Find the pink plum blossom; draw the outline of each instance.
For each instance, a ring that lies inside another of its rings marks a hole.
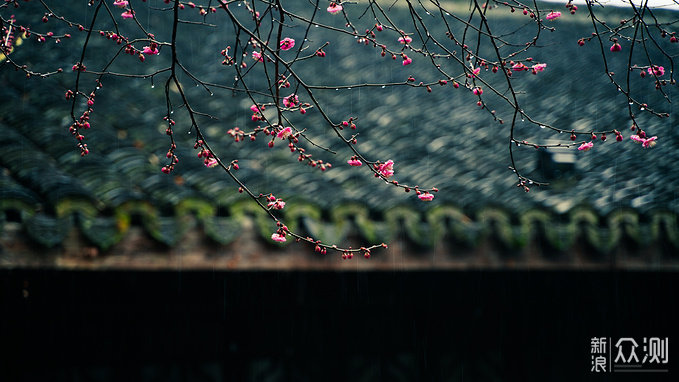
[[[271,237],[272,240],[278,242],[286,242],[286,240],[285,236],[280,234],[281,233],[275,232],[277,233],[273,233]]]
[[[433,200],[434,196],[434,195],[428,192],[423,192],[418,195],[418,198],[423,201],[429,201]]]
[[[115,0],[113,3],[113,5],[117,7],[122,8],[126,7],[128,5],[128,1],[122,0]]]
[[[285,107],[294,107],[298,105],[299,103],[298,95],[292,94],[288,96],[283,98],[283,103]]]
[[[665,72],[665,70],[663,66],[658,66],[654,65],[650,67],[647,70],[650,75],[661,76],[663,76]]]
[[[483,92],[482,88],[478,87],[475,87],[472,91],[475,95],[479,96],[483,94]]]
[[[252,106],[251,104],[250,110],[254,113],[259,113],[260,111],[259,107],[257,105],[253,104]]]
[[[273,196],[269,197],[269,202],[267,205],[268,208],[272,208],[275,209],[280,210],[284,208],[286,203],[281,199]]]
[[[157,55],[159,52],[157,48],[155,47],[144,46],[143,49],[143,53],[147,55]]]
[[[557,12],[559,11],[555,12],[550,12],[546,17],[547,20],[553,20],[561,16],[561,12]]]
[[[542,71],[546,68],[547,64],[545,63],[539,63],[541,64],[536,64],[532,66],[532,69],[537,72],[541,72]]]
[[[288,138],[291,134],[292,136],[292,131],[291,127],[285,127],[285,128],[279,131],[277,135],[277,137],[283,139],[283,140]]]
[[[512,66],[512,70],[517,71],[522,71],[527,70],[527,67],[522,63],[517,63]]]
[[[412,59],[409,57],[405,55],[404,54],[402,65],[405,66],[406,66],[412,63]]]
[[[334,14],[338,13],[342,11],[343,7],[342,5],[334,2],[331,2],[327,8],[327,12]]]
[[[284,51],[286,51],[294,47],[295,45],[295,40],[291,38],[287,37],[280,41],[280,49]]]
[[[121,12],[121,16],[125,19],[133,18],[134,16],[134,12],[128,9],[122,13]]]
[[[648,138],[643,138],[638,135],[633,135],[629,138],[638,143],[641,143],[643,148],[651,148],[655,146],[656,144],[657,136],[655,136]]]
[[[619,43],[615,42],[614,43],[609,50],[612,52],[617,52],[621,51],[621,45]]]
[[[651,148],[655,146],[656,144],[657,136],[654,136],[643,140],[642,145],[643,148]]]
[[[407,44],[411,42],[412,42],[412,38],[409,36],[405,35],[398,38],[398,41],[402,44]]]
[[[355,158],[353,158],[349,160],[348,159],[347,163],[352,166],[361,166],[362,164],[363,163],[359,160]]]
[[[472,68],[472,77],[474,77],[478,75],[480,73],[481,69],[482,68],[478,67],[476,68]]]
[[[392,160],[388,160],[383,164],[378,167],[378,170],[380,174],[386,178],[388,178],[394,175],[394,172],[393,167],[394,163]]]
[[[252,54],[252,58],[257,61],[260,62],[264,61],[261,53],[257,51],[253,51]]]
[[[206,167],[211,168],[216,167],[218,164],[217,160],[214,158],[208,158],[208,159],[204,161]]]
[[[593,148],[593,142],[589,141],[591,142],[586,142],[581,144],[578,148],[579,151],[587,151]]]

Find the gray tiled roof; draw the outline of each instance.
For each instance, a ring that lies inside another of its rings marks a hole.
[[[505,229],[527,230],[520,222],[532,210],[541,222],[585,211],[591,224],[623,214],[643,223],[646,231],[659,233],[655,220],[665,222],[676,244],[676,215],[679,211],[679,138],[675,116],[665,120],[641,117],[647,132],[660,137],[657,147],[645,150],[629,141],[598,143],[589,153],[576,152],[577,178],[555,182],[555,187],[520,192],[508,167],[507,125],[498,125],[477,108],[469,92],[439,86],[430,94],[421,89],[402,88],[317,91],[334,119],[359,116],[360,147],[371,159],[394,159],[397,180],[442,189],[430,205],[396,188],[384,186],[363,168],[352,168],[345,163],[350,153],[334,142],[315,111],[293,118],[297,124],[340,153],[336,156],[312,150],[313,155],[335,164],[326,174],[300,165],[283,144],[267,150],[265,141],[234,143],[225,133],[232,126],[251,127],[248,100],[230,94],[203,98],[202,89],[191,89],[191,96],[201,95],[200,108],[220,115],[219,122],[204,121],[203,127],[212,139],[212,145],[225,160],[238,159],[242,169],[238,173],[257,192],[272,192],[288,201],[289,214],[310,212],[324,220],[335,209],[359,203],[367,214],[362,234],[375,239],[389,237],[388,216],[402,210],[412,228],[412,239],[429,245],[441,232],[418,229],[418,223],[447,208],[462,216],[475,217],[467,237],[471,241],[483,227],[483,210],[500,211]],[[163,114],[161,86],[151,87],[149,82],[104,79],[104,88],[98,93],[90,131],[86,133],[91,154],[81,159],[67,130],[69,104],[62,99],[63,89],[58,83],[73,80],[67,75],[57,80],[23,79],[3,67],[0,73],[0,98],[11,101],[0,103],[0,190],[3,209],[23,212],[28,231],[48,245],[57,245],[64,237],[62,222],[70,219],[66,211],[80,211],[84,217],[77,224],[95,244],[105,248],[120,239],[133,210],[142,211],[145,226],[155,239],[172,245],[183,228],[176,223],[178,206],[197,202],[209,237],[227,243],[238,225],[230,216],[243,199],[227,176],[217,170],[205,168],[192,149],[192,136],[177,128],[179,165],[170,177],[159,172],[169,143],[160,127]],[[516,82],[531,95],[524,95],[526,112],[565,129],[620,129],[626,137],[630,136],[623,102],[606,82],[597,59],[598,50],[588,46],[573,57],[558,45],[565,38],[586,34],[575,21],[559,24],[559,31],[545,37],[545,47],[535,52],[535,59],[548,61],[547,71]],[[417,81],[434,79],[419,60],[407,67],[381,58],[372,48],[359,46],[350,38],[339,38],[326,48],[327,57],[311,70],[327,85],[357,82],[401,81],[413,74]],[[207,68],[196,63],[215,61],[220,41],[212,35],[200,37],[203,49],[194,51],[190,65],[212,82],[227,73],[217,63]],[[537,174],[537,151],[520,147],[516,152],[524,172]],[[525,139],[553,139],[542,131],[520,123],[518,130]],[[500,115],[509,120],[506,107],[490,97]],[[308,231],[320,223],[317,217],[304,220]],[[261,234],[272,232],[265,222],[260,224]],[[677,88],[667,90],[671,99],[677,98]],[[347,51],[361,51],[360,55],[345,55]],[[649,90],[648,101],[654,101],[655,94]],[[634,86],[652,86],[638,80]]]

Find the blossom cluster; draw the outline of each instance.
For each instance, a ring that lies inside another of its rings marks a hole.
[[[284,208],[286,203],[281,198],[277,198],[271,194],[266,198],[268,202],[267,207],[270,209],[280,210]]]
[[[647,137],[643,131],[640,131],[638,135],[634,135],[630,136],[630,139],[637,143],[641,144],[643,148],[650,148],[654,147],[657,143],[657,136]]]
[[[377,171],[385,178],[389,178],[394,175],[394,170],[393,168],[394,164],[393,160],[388,160],[384,163],[379,165],[377,165]]]

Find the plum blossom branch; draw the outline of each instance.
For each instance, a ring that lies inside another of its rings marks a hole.
[[[436,0],[398,0],[387,3],[375,0],[363,2],[310,0],[304,9],[284,0],[228,0],[188,2],[169,0],[159,7],[123,0],[89,0],[94,9],[86,26],[76,21],[59,5],[40,1],[35,5],[7,1],[0,6],[1,39],[0,62],[28,76],[48,77],[62,70],[41,71],[28,66],[24,57],[16,54],[20,41],[60,43],[70,37],[70,31],[82,32],[72,67],[73,87],[65,92],[70,103],[71,131],[83,156],[89,152],[83,133],[89,128],[98,90],[110,79],[164,79],[165,112],[162,118],[169,144],[161,171],[170,174],[179,164],[176,131],[181,128],[195,134],[194,148],[207,168],[220,168],[277,226],[270,239],[280,243],[290,238],[310,244],[318,252],[336,251],[347,259],[360,252],[366,257],[383,243],[348,249],[290,231],[281,216],[287,202],[276,190],[256,191],[236,176],[240,166],[237,150],[224,148],[203,124],[204,120],[223,127],[223,134],[237,142],[254,142],[263,135],[267,147],[277,151],[282,142],[299,162],[326,172],[332,169],[335,162],[374,177],[380,181],[416,195],[420,201],[432,202],[438,188],[402,182],[400,169],[405,165],[398,157],[378,157],[362,143],[374,127],[360,113],[335,107],[325,98],[330,92],[392,89],[421,91],[422,104],[428,102],[427,94],[450,90],[496,125],[507,147],[507,165],[515,174],[519,188],[527,191],[534,185],[547,185],[525,175],[516,152],[527,148],[569,147],[581,153],[593,150],[608,137],[623,141],[621,126],[574,129],[558,121],[542,120],[529,89],[520,87],[526,76],[545,76],[556,67],[542,51],[544,36],[559,30],[562,20],[579,10],[570,0],[561,10],[533,1],[471,0],[465,11],[458,4]],[[587,0],[585,9],[593,33],[569,42],[577,50],[594,41],[598,47],[602,70],[624,103],[632,134],[630,140],[650,149],[662,139],[646,132],[645,116],[667,118],[663,103],[646,102],[646,93],[656,91],[669,104],[668,86],[674,86],[676,21],[662,21],[647,4],[629,4],[627,15],[618,23],[606,22],[596,1]],[[401,70],[389,80],[336,75],[315,79],[308,69],[320,61],[329,67],[345,56],[374,53],[382,66]],[[200,49],[214,50],[219,76],[213,76],[211,62],[193,65],[181,44],[196,41],[185,34],[202,33],[220,41],[219,49],[208,43]],[[251,127],[236,128],[220,111],[200,101],[196,92],[209,96],[231,94],[220,99],[226,109],[242,109]],[[525,127],[562,137],[556,142],[524,139]],[[54,19],[64,32],[27,27],[29,16],[36,16],[46,24]],[[139,17],[147,12],[168,21],[170,35]],[[498,27],[496,15],[515,17],[522,24],[511,31]],[[333,47],[343,39],[356,41],[356,48],[337,53]],[[10,4],[28,11],[15,18],[9,14]],[[100,51],[111,52],[107,59],[97,60]],[[83,90],[91,77],[95,80],[91,91]],[[529,37],[519,37],[519,30],[525,28]],[[625,76],[612,70],[624,66]],[[134,65],[122,60],[132,55]],[[313,114],[321,123],[308,121]],[[330,163],[325,156],[339,158]],[[84,110],[79,116],[76,109],[82,106]]]

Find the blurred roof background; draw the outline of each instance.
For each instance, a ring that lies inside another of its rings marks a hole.
[[[594,40],[579,49],[576,40],[591,34],[583,16],[565,15],[553,24],[557,31],[541,35],[541,46],[532,53],[535,61],[549,64],[540,74],[517,73],[525,111],[534,118],[566,130],[621,130],[626,140],[599,142],[588,152],[573,151],[565,164],[549,171],[550,160],[559,160],[559,153],[520,147],[515,151],[521,171],[538,180],[547,179],[552,185],[526,193],[516,188],[516,178],[508,169],[508,124],[500,125],[478,108],[470,92],[448,86],[433,88],[433,92],[407,87],[337,89],[332,87],[357,83],[402,82],[409,76],[424,82],[438,79],[428,63],[417,55],[409,66],[381,57],[378,50],[358,44],[352,37],[330,35],[320,28],[309,37],[310,48],[329,40],[326,57],[306,61],[304,74],[331,89],[314,92],[336,121],[358,116],[359,148],[372,160],[395,160],[395,178],[404,183],[439,187],[433,203],[424,203],[396,188],[385,186],[366,170],[345,164],[351,153],[335,141],[315,109],[291,119],[319,144],[338,150],[336,156],[309,147],[310,153],[334,165],[325,174],[300,164],[283,143],[269,150],[262,136],[254,142],[235,142],[225,133],[229,128],[253,129],[249,98],[237,93],[221,92],[211,96],[184,77],[194,108],[219,116],[219,121],[200,121],[222,161],[239,159],[239,175],[256,193],[272,193],[288,202],[283,216],[307,233],[329,240],[345,240],[353,235],[375,243],[403,236],[422,248],[436,247],[441,240],[452,237],[474,248],[490,234],[509,248],[523,248],[536,231],[553,248],[564,251],[581,238],[604,253],[631,239],[641,248],[660,241],[676,249],[679,245],[676,215],[679,211],[679,137],[676,114],[665,120],[639,115],[645,132],[659,137],[657,147],[646,150],[631,141],[625,99],[607,81]],[[234,242],[245,228],[242,219],[253,210],[235,184],[220,170],[206,168],[193,149],[193,138],[180,109],[176,114],[179,164],[170,176],[160,173],[170,141],[165,137],[163,77],[143,81],[103,78],[86,138],[91,153],[82,159],[68,131],[70,104],[62,96],[75,80],[71,72],[50,79],[24,78],[5,65],[0,72],[0,131],[0,213],[6,229],[9,223],[45,248],[62,248],[75,226],[88,244],[107,253],[125,238],[131,226],[140,226],[154,241],[176,247],[196,223],[211,240],[222,246]],[[186,25],[188,47],[182,53],[187,66],[208,82],[228,82],[233,72],[220,64],[225,41],[221,28],[195,34]],[[60,50],[27,41],[12,54],[16,60],[38,68],[49,63],[71,68],[78,35]],[[501,22],[495,34],[517,30],[513,38],[526,42],[534,31],[521,17],[490,13]],[[673,112],[673,104],[662,103],[650,79],[632,80],[644,103],[657,104],[660,111]],[[518,125],[519,139],[543,142],[563,138],[522,122]],[[111,41],[96,37],[87,64],[93,70]],[[160,56],[148,57],[145,70],[161,67],[169,52],[161,50]],[[274,229],[271,223],[256,217],[257,232],[267,239]],[[488,100],[501,118],[511,119],[507,108],[491,96]],[[123,57],[112,70],[138,65],[136,57]],[[622,73],[626,64],[611,56],[611,69]],[[160,22],[140,9],[137,16],[157,26]],[[667,86],[668,99],[677,99],[677,86]],[[394,16],[408,26],[407,14],[397,9]],[[442,26],[432,22],[432,33],[443,33]],[[186,216],[195,216],[195,223],[180,224]],[[13,256],[2,265],[11,266],[18,258]],[[93,78],[86,76],[83,85],[93,85]],[[491,72],[481,74],[496,83]]]

